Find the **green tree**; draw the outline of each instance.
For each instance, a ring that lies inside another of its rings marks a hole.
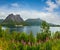
[[[51,34],[50,29],[49,31],[50,27],[49,24],[45,21],[43,21],[41,25],[42,33],[41,31],[42,40],[44,40],[44,41],[49,38],[50,38]]]
[[[51,32],[48,30],[50,29],[49,24],[45,21],[43,21],[41,25],[42,31],[42,32],[47,33]]]

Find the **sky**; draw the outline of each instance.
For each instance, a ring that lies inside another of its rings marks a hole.
[[[56,24],[60,24],[60,0],[0,0],[0,19],[5,19],[8,15],[12,13],[15,14],[20,14],[21,17],[25,20],[31,18],[36,19],[34,18],[39,18],[46,21],[50,23]]]

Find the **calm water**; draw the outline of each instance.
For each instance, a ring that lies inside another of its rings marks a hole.
[[[13,31],[22,32],[26,32],[28,34],[32,31],[34,35],[37,33],[41,32],[41,30],[40,26],[23,26],[25,27],[21,27],[17,28],[19,27],[15,28],[12,28],[2,27],[2,29],[6,30],[4,29],[9,29],[11,33]],[[50,31],[53,32],[60,31],[60,27],[50,27]]]

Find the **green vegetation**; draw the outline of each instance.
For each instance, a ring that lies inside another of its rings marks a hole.
[[[41,33],[37,33],[35,37],[31,31],[30,34],[27,34],[23,32],[22,33],[18,33],[14,31],[15,32],[10,33],[8,29],[6,30],[2,30],[2,26],[0,26],[0,50],[60,50],[60,32],[57,32],[53,34],[55,35],[51,36],[51,32],[49,30],[49,26],[44,20],[41,27],[42,32],[41,30]]]

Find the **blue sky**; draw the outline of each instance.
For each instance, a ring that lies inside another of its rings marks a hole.
[[[1,18],[5,19],[7,15],[11,13],[16,14],[20,14],[23,19],[25,20],[29,18],[40,18],[50,23],[59,24],[60,24],[60,13],[59,15],[60,11],[60,0],[0,0],[0,18]]]
[[[30,9],[35,10],[41,11],[43,7],[44,8],[46,6],[46,2],[45,4],[46,0],[42,1],[44,0],[1,0],[0,2],[0,6],[8,5],[10,8],[12,3],[13,5],[15,3],[19,5],[20,7],[21,5],[21,8],[28,9],[32,10]]]

